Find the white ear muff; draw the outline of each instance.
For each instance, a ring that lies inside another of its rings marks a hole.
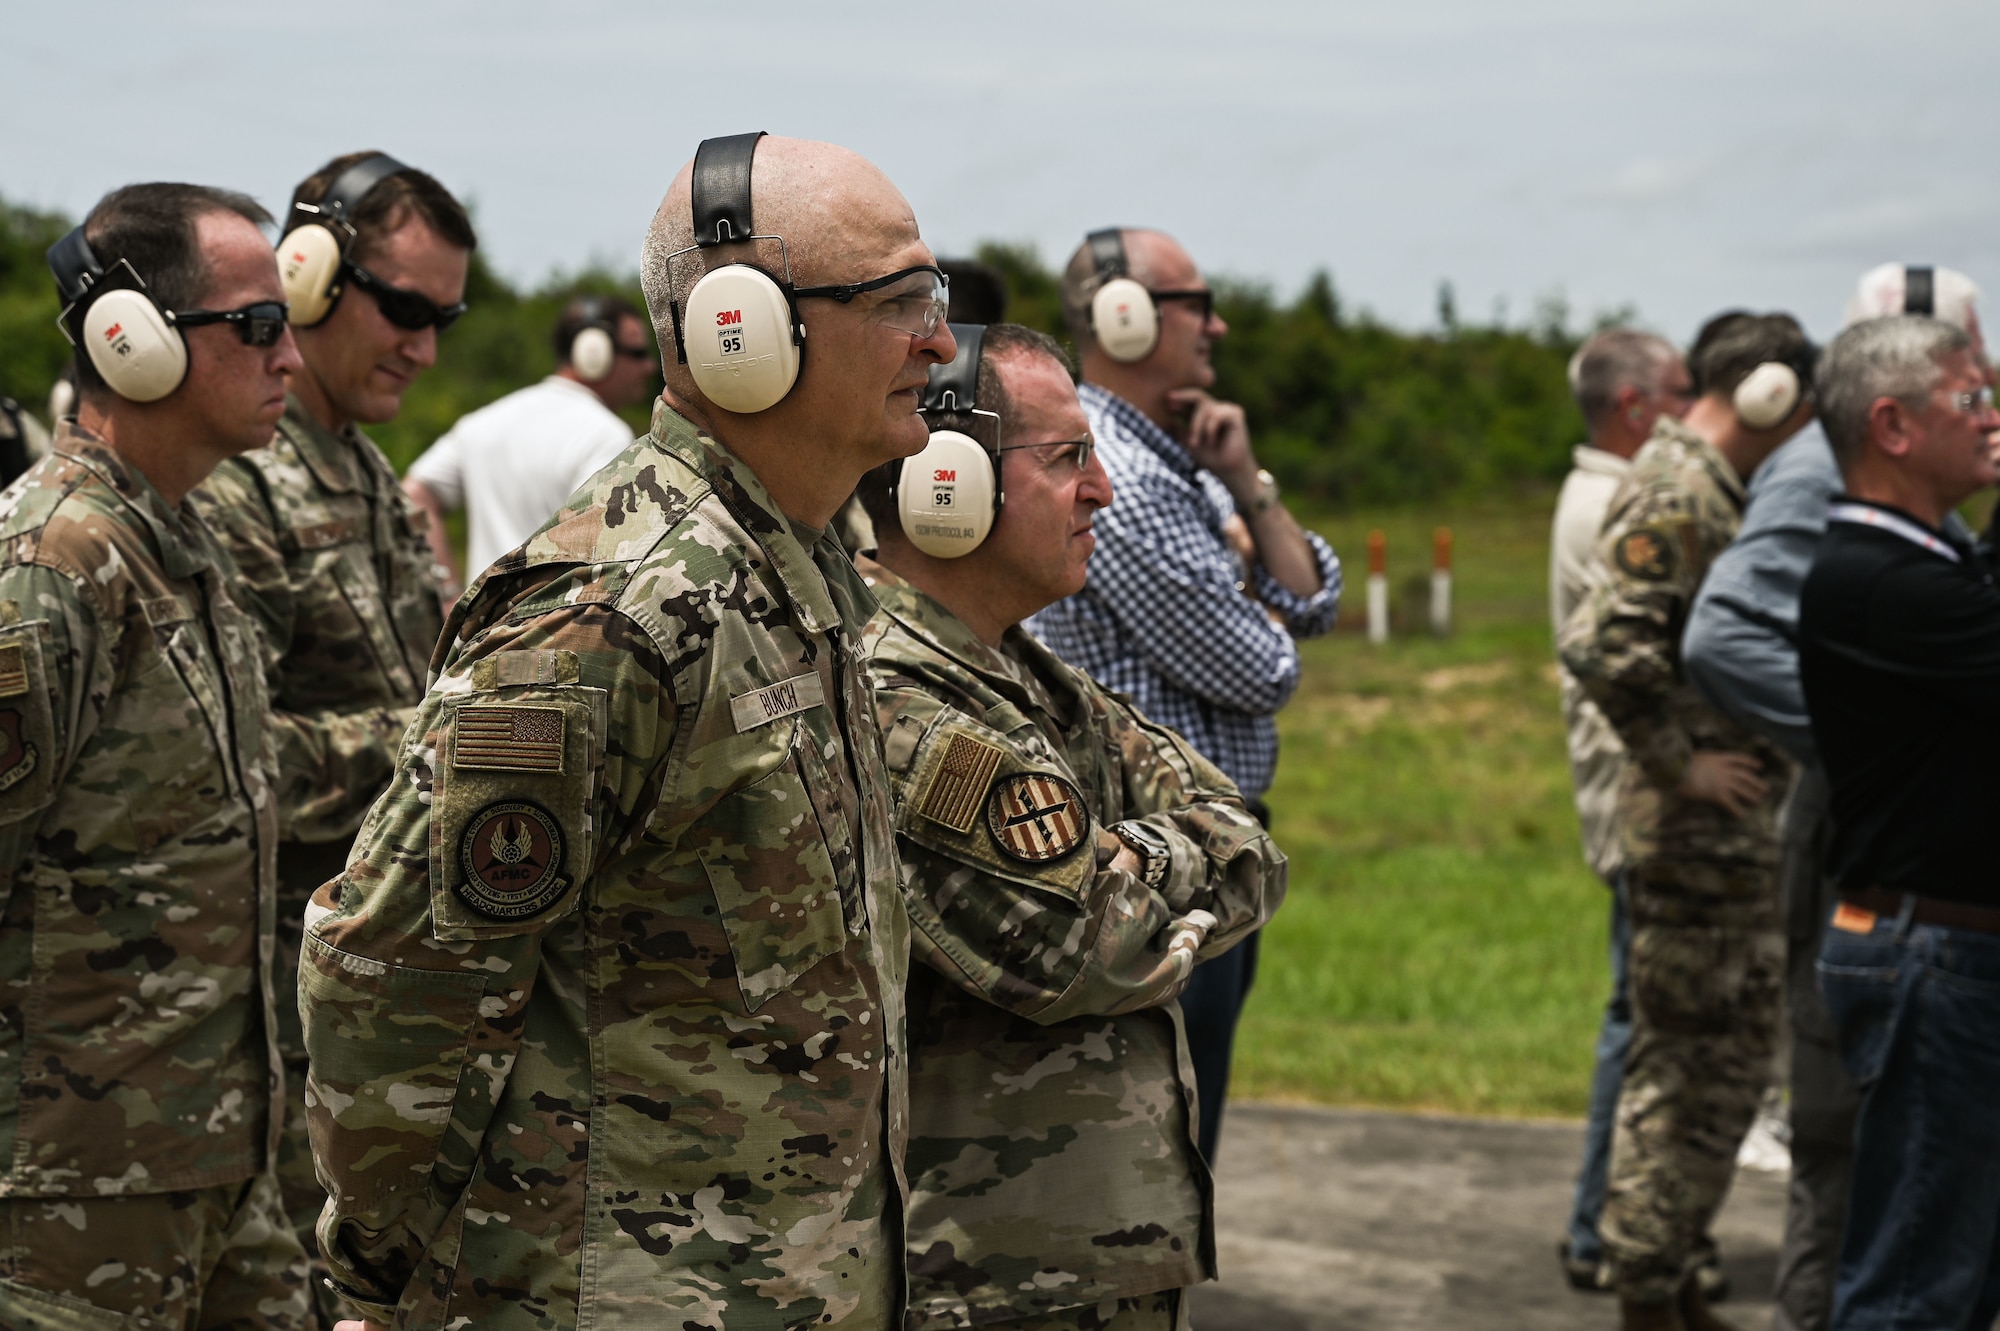
[[[1753,429],[1769,429],[1778,426],[1791,416],[1801,401],[1802,387],[1798,374],[1791,366],[1780,362],[1766,362],[1756,367],[1738,386],[1733,395],[1733,409],[1740,422]]]
[[[569,352],[569,362],[579,377],[590,383],[600,382],[610,374],[615,362],[616,348],[610,333],[599,327],[591,326],[580,330],[572,340]]]
[[[283,238],[277,251],[282,284],[289,304],[289,320],[294,327],[310,327],[323,321],[332,310],[343,257],[339,240],[331,230],[321,225],[306,225],[294,229]]]
[[[1093,295],[1091,304],[1093,332],[1098,344],[1110,358],[1121,363],[1136,363],[1151,354],[1158,342],[1158,314],[1150,293],[1136,279],[1115,277],[1106,281]]]
[[[737,414],[751,414],[773,407],[788,394],[799,374],[799,348],[793,341],[788,300],[777,282],[761,270],[735,263],[708,272],[687,296],[682,330],[687,364],[697,387],[717,407]]]
[[[917,549],[936,558],[956,558],[970,553],[980,546],[991,531],[996,516],[997,470],[994,457],[969,435],[945,429],[932,433],[925,449],[902,462],[897,489],[898,514],[903,533]]]
[[[122,289],[109,291],[92,303],[83,315],[81,343],[101,377],[119,396],[134,402],[152,402],[168,396],[181,384],[187,370],[187,350],[180,332],[171,326],[149,296],[140,291]]]

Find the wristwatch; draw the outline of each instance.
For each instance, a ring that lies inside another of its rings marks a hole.
[[[1257,517],[1274,505],[1279,497],[1279,487],[1272,473],[1265,469],[1260,469],[1257,473],[1260,489],[1256,495],[1242,511],[1246,521]]]
[[[1122,821],[1109,828],[1143,862],[1139,876],[1143,884],[1150,890],[1159,890],[1165,882],[1172,861],[1171,848],[1165,837],[1156,827],[1140,821]]]

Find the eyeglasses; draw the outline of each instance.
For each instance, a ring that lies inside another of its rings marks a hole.
[[[1063,441],[1049,441],[1040,443],[1009,445],[998,448],[995,452],[1003,454],[1007,452],[1028,449],[1068,449],[1077,473],[1087,472],[1095,450],[1094,438],[1086,436],[1078,439]]]
[[[250,347],[267,348],[273,346],[281,337],[288,323],[288,307],[285,302],[263,301],[227,311],[194,310],[172,312],[171,319],[179,327],[192,327],[223,323],[233,324],[243,344]]]
[[[441,332],[457,321],[468,308],[464,301],[443,308],[420,292],[392,286],[356,263],[349,261],[344,265],[347,274],[356,286],[369,293],[375,300],[383,316],[393,325],[407,331],[418,331],[433,325]]]
[[[653,352],[649,347],[643,346],[632,347],[628,346],[619,346],[614,349],[617,355],[625,358],[637,360],[652,360]]]
[[[1993,409],[1995,401],[1994,389],[1990,386],[1984,386],[1976,390],[1951,394],[1949,399],[1953,408],[1959,412],[1970,415],[1979,415]]]
[[[1178,301],[1198,303],[1198,318],[1205,324],[1214,312],[1214,294],[1213,289],[1199,289],[1161,290],[1148,292],[1155,304]]]
[[[794,293],[799,298],[813,297],[828,298],[843,304],[851,303],[857,295],[878,291],[885,292],[872,311],[874,318],[886,326],[919,338],[929,338],[945,320],[949,296],[949,278],[935,265],[917,265],[867,282],[797,288]]]

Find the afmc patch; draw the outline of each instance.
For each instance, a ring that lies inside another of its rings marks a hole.
[[[22,737],[23,717],[17,708],[0,708],[0,793],[10,789],[33,772],[38,764],[38,753],[34,744]]]
[[[1021,773],[1006,778],[993,784],[986,803],[987,828],[998,847],[1011,858],[1032,863],[1049,862],[1066,856],[1083,842],[1089,827],[1089,815],[1076,788],[1063,777],[1050,773]]]
[[[461,877],[454,890],[470,909],[491,919],[516,920],[532,916],[557,903],[570,883],[560,872],[564,857],[563,833],[555,817],[537,803],[508,799],[488,805],[469,821],[460,837],[458,849]]]

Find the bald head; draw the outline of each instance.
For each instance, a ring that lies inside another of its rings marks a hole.
[[[675,262],[669,283],[668,256],[693,246],[692,159],[679,168],[654,219],[642,251],[641,282],[671,383],[678,356],[669,304],[673,291],[684,295],[706,272],[729,263],[750,262],[781,277],[787,255],[794,283],[803,286],[862,281],[881,275],[876,256],[897,252],[920,239],[911,206],[881,171],[860,155],[837,145],[768,135],[757,143],[752,171],[752,218],[757,234],[783,237],[784,251],[774,242],[723,245],[685,255]]]

